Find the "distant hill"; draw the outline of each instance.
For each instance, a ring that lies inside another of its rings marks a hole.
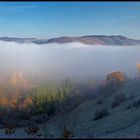
[[[91,45],[97,45],[95,44],[104,45],[124,45],[122,46],[129,45],[135,45],[140,44],[140,40],[131,39],[123,36],[117,35],[118,36],[112,35],[112,36],[96,35],[93,35],[91,36],[74,37],[65,37],[53,38],[42,42],[40,41],[41,40],[37,41],[36,40],[32,42],[39,44],[50,43],[63,43],[78,42]]]
[[[35,38],[21,38],[7,37],[0,37],[1,42],[2,41],[6,41],[10,42],[11,41],[19,43],[31,43],[35,40],[37,39]]]
[[[80,43],[92,45],[116,45],[125,46],[134,45],[138,45],[140,44],[140,40],[132,39],[124,36],[118,35],[112,35],[108,36],[104,35],[89,35],[89,36],[73,37],[62,37],[47,39],[28,38],[21,38],[5,37],[0,37],[0,40],[5,41],[13,41],[19,43],[30,43],[41,44],[58,43],[62,44],[63,43],[80,42]]]

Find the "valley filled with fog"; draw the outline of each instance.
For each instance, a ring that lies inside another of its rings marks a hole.
[[[39,133],[44,137],[71,137],[69,133],[71,133],[79,137],[93,137],[93,130],[95,133],[95,129],[93,126],[89,131],[89,124],[98,125],[102,128],[105,126],[97,122],[104,117],[110,117],[113,113],[110,112],[110,108],[114,110],[124,101],[134,96],[133,93],[137,93],[135,89],[130,90],[130,95],[125,95],[129,92],[123,92],[123,87],[127,88],[132,86],[135,88],[139,84],[140,64],[140,58],[139,54],[140,50],[140,46],[116,46],[94,45],[86,45],[78,42],[61,44],[54,43],[38,45],[31,43],[20,43],[0,41],[0,115],[0,127],[6,134],[10,135],[16,133],[22,128],[22,137],[28,136],[33,134],[33,136]],[[138,106],[139,101],[134,101],[134,107]],[[84,109],[86,113],[82,114],[82,118],[78,115],[83,112]],[[85,115],[90,113],[86,111],[91,111],[91,116]],[[100,134],[107,134],[104,131]],[[103,121],[108,125],[108,121]],[[84,130],[82,125],[86,125]],[[74,113],[74,115],[69,117],[68,116]],[[101,110],[97,108],[101,106]],[[116,124],[116,132],[118,128]],[[79,128],[83,128],[82,132]],[[86,117],[91,119],[92,120],[86,119]],[[83,122],[79,119],[84,119]],[[86,133],[91,133],[90,136]],[[47,128],[49,131],[45,132]],[[130,104],[129,106],[126,108],[130,108]],[[109,130],[112,126],[108,128]],[[36,137],[41,137],[40,135]],[[130,86],[126,85],[130,84]],[[78,120],[80,120],[80,124]],[[98,128],[97,131],[98,136]]]
[[[0,67],[1,65],[0,72],[1,76],[7,75],[15,71],[17,72],[21,72],[31,77],[35,80],[56,80],[61,79],[68,78],[76,80],[92,79],[96,80],[100,79],[104,79],[107,73],[119,70],[119,71],[123,72],[130,77],[135,77],[137,73],[136,64],[140,63],[140,58],[139,54],[140,50],[140,46],[111,46],[91,45],[87,45],[79,43],[75,43],[57,44],[54,43],[45,45],[38,45],[30,43],[19,44],[19,43],[0,41]]]

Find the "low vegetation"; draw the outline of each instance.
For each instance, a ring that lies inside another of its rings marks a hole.
[[[136,99],[138,100],[135,100],[127,105],[126,109],[128,110],[132,108],[136,108],[136,109],[140,107],[140,99]]]
[[[63,136],[64,139],[72,138],[73,136],[72,132],[70,130],[64,129]]]
[[[119,106],[120,103],[126,100],[126,98],[125,94],[121,93],[117,94],[114,98],[113,103],[112,101],[111,107],[114,108],[118,106]]]
[[[31,94],[30,94],[33,104],[33,105],[35,108],[36,114],[46,113],[49,116],[53,115],[60,112],[66,111],[68,109],[70,110],[77,102],[78,104],[78,99],[77,101],[75,100],[77,96],[78,96],[80,92],[79,91],[74,85],[74,84],[69,81],[70,80],[65,80],[58,88],[57,86],[49,87],[45,86],[47,87],[36,88],[32,89]]]
[[[13,96],[7,96],[3,97],[4,99],[4,104],[0,104],[0,127],[3,128],[7,123],[9,120],[16,127],[23,127],[27,126],[31,123],[29,122],[42,123],[47,121],[54,115],[63,114],[72,110],[76,106],[80,104],[83,99],[81,95],[80,96],[80,91],[76,86],[74,83],[67,79],[66,79],[58,86],[54,85],[50,86],[46,86],[40,85],[42,86],[35,87],[25,92],[29,92],[28,93],[21,95],[23,94],[13,94]],[[10,133],[10,129],[6,129],[6,134]],[[27,96],[22,96],[25,95]]]
[[[11,122],[7,122],[5,128],[5,133],[6,135],[10,135],[14,133],[15,131],[15,127],[13,123]]]
[[[95,106],[98,105],[102,105],[109,96],[110,95],[112,96],[115,91],[119,90],[120,84],[118,84],[118,81],[114,83],[115,82],[108,82],[104,85],[99,88],[98,92],[100,92],[99,96],[92,96],[95,92],[95,88],[90,85],[89,87],[88,82],[85,86],[78,84],[74,83],[68,79],[67,79],[57,85],[54,84],[50,86],[51,85],[46,84],[42,85],[42,84],[31,88],[23,92],[25,93],[23,94],[17,92],[19,91],[13,92],[12,96],[6,95],[5,97],[1,98],[0,99],[4,102],[1,102],[0,107],[0,127],[5,129],[5,134],[9,135],[14,133],[15,132],[15,128],[19,127],[23,127],[25,128],[25,132],[29,135],[36,135],[41,136],[40,129],[38,125],[39,124],[46,122],[55,116],[64,116],[64,122],[62,118],[62,123],[59,124],[62,126],[60,126],[63,133],[61,134],[63,138],[71,138],[73,137],[73,133],[71,130],[67,129],[67,118],[71,111],[84,101],[84,100],[94,98],[96,102],[95,101]],[[101,119],[109,115],[110,114],[108,108],[103,108],[96,111],[95,112],[92,120],[96,121],[97,120]],[[114,108],[127,99],[123,93],[118,93],[114,98],[113,102],[111,103],[111,107]],[[140,105],[140,101],[134,101],[128,108],[134,107],[136,108]],[[11,123],[7,124],[8,120]]]
[[[96,111],[94,115],[94,119],[92,120],[98,120],[110,114],[109,113],[109,112],[107,108],[102,108],[104,109],[98,110]]]
[[[31,126],[25,127],[25,132],[30,135],[31,135],[34,134],[32,135],[39,133],[39,129],[40,130],[38,126],[33,125]]]

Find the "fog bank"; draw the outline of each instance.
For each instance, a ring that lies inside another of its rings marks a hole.
[[[6,74],[13,71],[20,71],[25,73],[37,80],[48,79],[48,80],[53,79],[63,79],[67,77],[74,79],[98,79],[103,78],[104,80],[106,74],[113,71],[119,70],[126,73],[128,76],[132,77],[136,76],[136,64],[140,62],[140,46],[115,46],[87,45],[79,43],[55,44],[35,45],[37,44],[20,44],[12,42],[8,42],[0,41],[0,74]]]

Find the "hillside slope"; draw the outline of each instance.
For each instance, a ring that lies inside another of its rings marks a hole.
[[[82,103],[78,105],[75,109],[68,113],[61,116],[57,116],[53,118],[49,121],[43,124],[40,124],[41,134],[42,132],[42,137],[56,138],[63,137],[63,134],[64,128],[72,132],[73,137],[78,138],[117,138],[115,137],[122,138],[136,138],[140,137],[139,129],[140,123],[140,79],[135,79],[124,84],[122,88],[118,91],[107,98],[104,98],[104,100],[102,103],[98,103],[99,98],[93,99],[88,99]],[[10,137],[38,137],[25,134],[24,128],[21,128],[16,130],[15,134],[11,135]],[[99,119],[94,119],[95,117],[95,112],[100,110],[102,109],[105,108],[108,110],[109,114]],[[120,99],[120,94],[124,96],[126,100],[124,100],[114,107],[112,107],[112,103],[113,103],[115,99],[117,99],[118,103]],[[10,136],[5,136],[4,134],[0,134],[0,137],[8,137]],[[119,95],[119,98],[116,98],[116,95],[118,97]],[[3,131],[2,129],[1,132]]]
[[[45,42],[42,43],[63,43],[78,42],[85,44],[94,45],[119,45],[123,46],[132,45],[136,45],[140,44],[140,41],[138,40],[133,39],[125,37],[126,36],[116,35],[107,36],[105,35],[92,35],[88,36],[74,37],[62,37],[54,38],[50,39]],[[35,41],[34,41],[34,42],[38,43]]]
[[[127,83],[115,94],[106,99],[105,99],[104,103],[100,104],[97,104],[98,97],[96,100],[91,99],[86,101],[80,105],[74,110],[70,113],[65,116],[66,118],[65,125],[66,123],[66,128],[72,132],[75,138],[76,137],[81,138],[85,137],[93,138],[108,137],[112,138],[119,137],[140,137],[139,129],[140,123],[140,119],[139,121],[140,115],[140,105],[135,105],[128,109],[127,108],[129,104],[136,102],[140,99],[140,79],[136,79],[138,80],[131,81]],[[59,120],[62,120],[62,117],[50,121],[47,125],[48,129],[47,128],[48,132],[50,129],[50,134],[54,136],[55,137],[61,137],[63,132],[59,130],[61,130],[60,124],[63,123]],[[111,107],[114,97],[122,92],[126,97],[126,100],[124,101],[114,108]],[[101,109],[104,108],[108,108],[109,113],[110,114],[98,120],[93,120],[96,111]]]

